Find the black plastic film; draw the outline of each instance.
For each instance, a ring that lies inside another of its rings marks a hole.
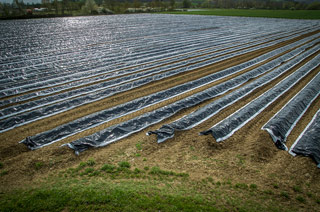
[[[296,71],[292,74],[287,77],[275,86],[264,93],[246,105],[235,112],[225,119],[215,125],[208,130],[202,132],[199,134],[206,135],[211,134],[215,139],[218,142],[222,141],[230,137],[234,133],[255,117],[267,107],[276,100],[283,94],[291,88],[297,83],[305,76],[309,73],[319,65],[320,55],[318,55],[310,61],[301,67]]]
[[[76,153],[84,150],[90,146],[95,147],[99,147],[107,145],[122,138],[126,137],[134,133],[142,130],[167,118],[172,116],[183,109],[194,106],[208,99],[221,95],[229,90],[242,84],[253,77],[255,75],[257,76],[263,73],[262,69],[250,72],[221,84],[212,87],[208,89],[193,95],[185,99],[176,102],[148,113],[142,115],[130,120],[103,130],[94,134],[70,143],[69,146],[74,149]],[[81,144],[85,144],[85,147],[82,147]],[[268,70],[267,67],[264,71]]]
[[[292,146],[290,151],[296,154],[307,156],[311,157],[316,163],[318,168],[320,168],[320,111],[319,109],[317,113],[316,113],[311,121]]]
[[[0,132],[6,131],[18,126],[21,126],[28,123],[72,109],[79,106],[97,101],[108,97],[115,94],[139,87],[148,83],[156,81],[185,72],[195,69],[207,66],[216,62],[225,60],[239,55],[244,54],[263,47],[269,46],[275,42],[281,42],[278,40],[270,43],[264,44],[261,46],[256,46],[252,48],[242,50],[237,52],[224,55],[211,59],[208,55],[208,60],[198,63],[193,64],[169,71],[144,78],[131,82],[120,85],[115,87],[103,89],[103,90],[86,95],[78,97],[47,106],[28,112],[16,115],[0,121]],[[141,75],[141,73],[137,73],[136,75],[130,75],[129,78],[134,78],[138,75]],[[189,60],[188,63],[192,63]],[[271,66],[273,64],[268,64]]]
[[[203,122],[210,118],[219,112],[223,109],[233,104],[249,94],[255,90],[260,88],[264,85],[275,79],[288,71],[292,67],[297,64],[305,58],[313,54],[318,51],[318,47],[314,47],[314,48],[300,55],[294,60],[282,65],[271,72],[270,72],[248,84],[242,87],[219,99],[214,101],[203,107],[171,123],[163,125],[161,128],[155,131],[150,131],[149,134],[156,134],[158,143],[160,143],[168,139],[173,137],[176,130],[186,130],[198,125]]]
[[[267,131],[270,135],[276,146],[280,149],[288,150],[285,145],[288,136],[299,120],[315,99],[319,96],[320,92],[320,73],[318,73],[304,88],[287,103],[284,107],[263,126],[262,129]]]

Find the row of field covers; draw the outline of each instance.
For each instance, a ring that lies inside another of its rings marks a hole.
[[[4,21],[0,23],[0,112],[0,133],[44,119],[139,88],[174,77],[178,77],[219,63],[262,50],[268,50],[246,61],[218,71],[213,71],[206,75],[90,114],[38,134],[29,136],[21,142],[33,150],[43,147],[84,131],[95,130],[93,134],[65,144],[78,154],[92,147],[102,147],[148,128],[147,135],[156,134],[158,144],[174,137],[176,131],[188,130],[213,119],[220,112],[236,104],[253,93],[283,77],[277,84],[239,109],[208,129],[203,129],[199,135],[212,135],[217,142],[226,140],[272,104],[286,95],[288,91],[312,74],[312,79],[271,118],[261,129],[267,131],[278,148],[288,151],[293,155],[299,154],[312,157],[320,168],[320,111],[314,117],[289,150],[286,142],[289,135],[306,111],[319,100],[320,88],[320,75],[319,71],[320,57],[320,23],[315,21],[203,16],[145,15],[129,15],[48,19],[16,21]],[[100,130],[94,128],[124,116],[131,115],[153,107],[150,111]],[[180,118],[176,118],[176,114],[188,108],[195,110]],[[163,121],[163,125],[158,129],[151,130],[152,126]],[[175,118],[173,122],[167,122],[168,118]],[[170,102],[162,107],[164,102]]]

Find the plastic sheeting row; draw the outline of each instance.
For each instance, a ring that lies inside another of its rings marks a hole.
[[[104,146],[115,141],[127,136],[135,132],[140,131],[145,128],[151,125],[159,122],[175,114],[183,109],[194,106],[206,100],[220,95],[228,91],[228,90],[238,86],[244,83],[248,80],[258,76],[269,70],[270,66],[266,65],[264,71],[262,68],[253,70],[240,76],[221,84],[212,87],[189,97],[176,102],[148,113],[142,115],[130,120],[103,130],[90,136],[85,137],[73,142],[69,143],[69,147],[73,148],[78,153],[90,147],[95,147]],[[292,55],[286,55],[288,58],[292,57]],[[25,143],[27,143],[29,139],[25,139]],[[284,57],[281,59],[289,59]]]
[[[199,18],[194,19],[190,19],[190,25],[181,24],[181,17],[174,18],[166,17],[160,14],[155,21],[156,16],[144,15],[143,16],[121,17],[99,17],[94,19],[90,18],[76,18],[75,23],[71,26],[60,19],[54,20],[44,19],[42,23],[36,23],[37,20],[32,21],[8,22],[1,24],[1,28],[0,38],[6,42],[11,51],[5,52],[1,52],[1,57],[10,57],[18,55],[23,55],[23,53],[44,52],[52,50],[57,50],[74,46],[88,45],[97,43],[110,42],[115,42],[121,40],[133,40],[149,36],[163,36],[170,33],[176,33],[190,31],[206,26],[201,22]],[[15,27],[10,27],[10,23],[14,23]],[[87,30],[82,30],[84,26]],[[167,26],[169,22],[171,27]],[[13,33],[12,29],[16,29]],[[149,30],[143,30],[147,28]]]
[[[159,129],[155,131],[150,131],[149,134],[156,134],[157,136],[158,143],[162,142],[174,136],[175,131],[187,130],[192,128],[200,124],[215,115],[222,110],[238,101],[247,96],[254,91],[258,89],[267,84],[273,80],[284,74],[291,68],[295,65],[300,62],[305,58],[313,54],[320,48],[316,47],[311,50],[301,55],[294,60],[283,65],[266,74],[263,76],[244,86],[205,106],[171,123],[164,125]],[[220,142],[221,137],[214,137]],[[227,128],[229,125],[226,123],[224,126]],[[238,126],[242,123],[239,121],[241,123],[233,126]],[[225,134],[222,136],[226,136]]]
[[[95,49],[92,53],[88,51],[82,53],[81,57],[67,55],[63,55],[63,57],[52,61],[40,61],[44,63],[33,65],[35,64],[29,65],[25,64],[20,68],[13,68],[9,69],[5,66],[0,68],[5,70],[0,73],[1,78],[0,83],[3,84],[13,82],[18,82],[20,78],[26,80],[35,76],[39,78],[42,77],[56,75],[60,76],[63,74],[67,75],[76,72],[74,70],[80,69],[80,72],[85,69],[81,66],[85,66],[91,69],[95,68],[90,66],[94,60],[94,66],[98,67],[102,65],[116,63],[122,63],[126,62],[128,65],[130,60],[135,63],[143,58],[152,58],[164,54],[171,53],[175,53],[184,47],[188,48],[205,43],[210,41],[210,36],[219,36],[219,34],[211,33],[211,35],[202,35],[198,37],[185,38],[182,42],[178,42],[173,38],[160,48],[151,48],[153,43],[148,44],[148,48],[144,49],[139,48],[138,50],[132,49],[132,47],[124,45],[117,47],[127,49],[124,53],[114,47],[111,49],[107,48],[100,53],[101,49]],[[69,67],[65,70],[58,69],[58,67]]]
[[[207,135],[211,134],[215,138],[217,142],[222,141],[228,138],[232,135],[238,130],[262,112],[266,108],[279,98],[286,92],[295,85],[305,76],[309,73],[319,65],[320,55],[316,55],[313,59],[293,73],[284,79],[278,84],[261,95],[223,120],[216,124],[208,130],[201,132],[202,135]]]
[[[290,30],[295,27],[301,27],[306,25],[313,26],[316,22],[308,21],[301,22],[297,21],[283,21],[269,20],[264,22],[263,27],[261,27],[261,20],[252,18],[239,18],[235,19],[223,17],[196,17],[180,16],[152,15],[144,14],[144,15],[125,17],[99,17],[94,19],[90,18],[77,18],[73,21],[77,24],[71,25],[60,19],[52,20],[45,19],[44,23],[36,23],[38,20],[30,21],[25,21],[5,22],[0,24],[1,28],[0,39],[5,41],[8,46],[8,50],[0,53],[1,58],[19,55],[23,58],[27,53],[31,54],[38,53],[46,53],[51,50],[55,51],[76,46],[87,45],[106,42],[115,42],[121,40],[130,40],[135,41],[144,37],[160,35],[160,37],[165,36],[171,33],[184,33],[186,34],[198,30],[205,29],[209,26],[224,29],[226,32],[230,28],[241,25],[243,29],[252,29],[253,31],[266,30],[272,31],[274,28]],[[82,30],[84,26],[87,30]],[[14,23],[15,27],[10,26]]]
[[[49,144],[76,133],[102,124],[113,119],[142,109],[146,107],[169,99],[181,94],[195,89],[231,75],[242,71],[256,64],[276,55],[286,51],[291,48],[300,43],[301,42],[297,42],[265,54],[242,64],[227,69],[207,76],[194,81],[177,86],[164,91],[158,92],[109,109],[87,116],[64,125],[62,125],[49,131],[41,133],[35,136],[29,137],[23,142],[31,149],[36,149]],[[249,79],[257,76],[291,58],[307,48],[311,47],[316,41],[304,45],[278,58],[263,65],[256,69],[249,72],[250,73],[243,74],[239,77],[222,84],[217,90],[230,89],[231,87],[235,87]],[[314,52],[309,50],[308,54],[304,54],[299,58],[303,58]]]
[[[85,94],[93,93],[99,91],[103,90],[112,86],[118,85],[129,81],[139,79],[158,72],[162,72],[165,67],[169,71],[172,67],[172,65],[167,66],[153,69],[148,71],[140,72],[134,75],[125,76],[117,79],[101,83],[96,84],[82,88],[63,93],[33,101],[28,102],[23,104],[17,105],[0,110],[0,114],[2,119],[21,113],[25,112],[48,105],[54,103],[64,101]],[[119,76],[123,75],[128,71],[120,71],[109,75],[110,77],[115,75]],[[314,38],[317,36],[312,36],[302,40],[297,43],[300,43]],[[222,52],[216,53],[214,55],[218,55],[226,53],[223,50]],[[197,60],[192,60],[188,62],[191,63],[199,61]],[[207,55],[205,58],[212,56],[212,55]],[[181,62],[181,64],[185,64],[185,62]],[[292,46],[294,45],[289,45]]]
[[[46,55],[38,55],[30,57],[24,58],[14,61],[3,61],[3,64],[0,64],[0,72],[5,71],[5,73],[9,73],[16,69],[20,71],[17,73],[21,73],[21,68],[26,67],[42,67],[42,65],[49,64],[55,62],[59,62],[59,64],[68,64],[69,59],[71,60],[84,61],[88,60],[92,57],[99,59],[103,55],[107,52],[109,56],[121,55],[123,53],[122,51],[129,53],[138,51],[140,53],[152,50],[151,46],[155,46],[159,45],[165,49],[170,45],[174,47],[180,46],[180,45],[185,43],[190,44],[195,44],[205,38],[211,34],[216,34],[218,35],[222,33],[215,32],[205,33],[200,35],[196,38],[192,33],[182,37],[180,34],[175,34],[171,35],[171,38],[163,37],[164,38],[154,39],[157,37],[147,38],[143,38],[134,42],[124,42],[108,43],[99,45],[80,47],[73,49],[63,50],[58,53]],[[146,46],[146,43],[151,44]],[[89,58],[84,57],[87,55]]]
[[[184,63],[180,62],[179,61],[204,54],[212,53],[212,51],[216,51],[225,48],[223,45],[230,42],[232,43],[236,40],[233,36],[229,42],[228,39],[218,42],[220,40],[215,40],[211,42],[204,46],[190,49],[186,48],[181,52],[178,53],[183,54],[169,59],[164,56],[161,58],[162,60],[144,64],[135,65],[135,67],[127,67],[124,69],[120,67],[106,67],[90,70],[83,73],[76,73],[68,77],[59,77],[52,80],[46,80],[40,83],[38,82],[33,85],[28,86],[24,86],[21,88],[15,87],[15,89],[9,89],[3,90],[2,95],[6,95],[6,96],[15,94],[18,92],[25,92],[31,89],[31,90],[35,88],[37,89],[60,84],[63,83],[65,84],[61,86],[55,87],[25,95],[6,100],[0,104],[4,105],[21,101],[29,99],[33,97],[41,96],[63,91],[64,90],[69,89],[76,86],[83,86],[94,82],[96,83],[105,80],[114,76],[121,76],[126,74],[130,74],[148,69],[157,68],[162,65],[165,65],[176,62],[168,67],[172,68],[180,65]],[[207,50],[199,52],[198,50],[209,47],[214,48],[214,50]],[[78,81],[83,78],[86,80]],[[170,53],[174,55],[176,53]],[[185,53],[189,53],[186,56]],[[87,78],[88,77],[94,77],[92,78]]]
[[[315,99],[319,96],[320,92],[320,73],[319,73],[299,92],[274,116],[261,128],[267,131],[270,135],[277,147],[284,150],[289,150],[285,144],[288,136],[297,123],[310,106]]]
[[[198,34],[190,36],[189,33],[183,36],[183,40],[181,35],[176,35],[176,41],[174,36],[165,39],[162,43],[158,48],[153,48],[156,46],[152,43],[156,42],[151,38],[152,44],[147,41],[136,41],[135,43],[129,42],[129,44],[122,44],[118,47],[116,46],[111,49],[111,51],[104,51],[100,53],[101,49],[95,49],[91,55],[88,51],[82,53],[83,56],[79,58],[75,57],[75,58],[71,55],[63,55],[63,60],[67,62],[66,64],[59,60],[59,66],[74,66],[74,63],[81,63],[92,60],[94,57],[95,65],[98,61],[100,64],[105,62],[104,58],[108,56],[106,61],[110,61],[110,57],[115,58],[113,59],[119,61],[123,60],[128,61],[132,56],[137,55],[148,55],[149,58],[153,54],[158,56],[161,52],[176,51],[182,47],[202,43],[206,43],[206,40],[201,41],[200,37],[204,36],[208,39],[211,33],[211,37],[222,37],[223,31],[221,32],[214,30],[218,32],[203,34]],[[13,72],[14,76],[16,76],[18,70],[24,77],[24,81],[30,73],[31,76],[38,72],[42,74],[45,73],[51,74],[56,72],[61,74],[61,70],[53,70],[47,71],[45,70],[52,67],[48,66],[44,59],[45,64],[38,64],[36,65],[32,63],[30,71],[27,65],[17,70],[16,68],[6,71],[4,76],[8,76],[8,73]],[[139,46],[139,44],[147,47],[143,47],[152,50],[144,51]],[[247,38],[254,36],[254,32],[250,34],[247,34]],[[244,37],[246,33],[242,32],[240,36]],[[119,58],[113,56],[118,54]],[[79,69],[79,66],[72,69]],[[118,51],[124,49],[125,52]],[[137,47],[138,52],[134,51]],[[229,36],[223,36],[227,39]],[[280,32],[276,32],[273,34],[277,34]],[[13,80],[11,76],[9,80]],[[1,85],[5,83],[1,81]],[[80,58],[85,60],[83,62]],[[25,63],[29,63],[26,60]],[[236,28],[234,31],[237,32]],[[137,60],[138,58],[133,59]],[[146,42],[148,45],[146,46]],[[130,53],[134,53],[133,55]],[[105,54],[108,53],[108,55]]]
[[[10,78],[10,80],[20,76],[26,77],[30,76],[34,76],[39,73],[44,74],[54,74],[59,73],[59,70],[52,70],[48,69],[57,64],[60,66],[69,66],[75,67],[76,63],[81,65],[76,66],[77,69],[83,65],[94,60],[94,64],[98,66],[103,63],[112,62],[112,60],[116,60],[118,62],[124,62],[128,63],[130,61],[134,62],[142,59],[141,55],[145,58],[160,57],[161,55],[171,53],[171,55],[177,54],[178,51],[184,48],[191,48],[200,49],[204,44],[211,43],[219,38],[221,39],[222,34],[217,32],[211,32],[209,33],[194,35],[187,35],[182,37],[179,35],[174,36],[160,40],[148,39],[150,40],[142,39],[134,43],[125,43],[108,45],[104,47],[95,46],[95,48],[85,49],[80,52],[72,52],[72,53],[54,56],[49,58],[43,58],[41,59],[37,58],[30,61],[19,61],[19,63],[0,65],[0,75],[1,83],[4,83],[3,79]],[[242,37],[252,38],[255,34],[244,33],[240,35],[236,35],[222,36],[227,40],[231,38],[238,39]],[[38,64],[35,64],[35,59]],[[124,49],[121,51],[118,49]],[[213,37],[217,39],[212,39]]]
[[[56,76],[52,76],[52,78],[46,78],[42,80],[40,79],[33,79],[28,81],[24,80],[14,84],[6,86],[2,88],[0,93],[0,97],[9,96],[22,93],[36,89],[45,88],[61,84],[77,81],[84,78],[97,76],[98,75],[105,74],[111,72],[116,73],[120,71],[128,65],[112,66],[114,65],[108,66],[104,65],[102,68],[92,69],[85,69],[83,73],[80,68],[74,69],[73,74],[66,76],[59,76],[63,74],[60,74]],[[146,68],[156,67],[161,64],[149,64],[147,65],[143,65],[140,67],[133,68],[126,70],[122,71],[122,74],[127,74],[133,71],[140,71]],[[219,53],[212,53],[212,54],[193,59],[192,62],[198,62],[202,60],[205,60],[213,56],[219,55]],[[277,35],[276,37],[272,37],[262,41],[255,43],[257,44],[262,43],[268,40],[273,40],[277,39],[281,37],[281,35]],[[281,41],[284,41],[288,39],[296,37],[300,34],[281,39],[281,40],[273,42],[278,43]],[[186,63],[189,61],[182,62],[175,64],[171,64],[169,68],[173,68],[181,64]],[[233,47],[232,49],[228,49],[223,53],[231,52],[233,48],[235,50],[242,48],[240,47]],[[110,74],[105,76],[102,76],[100,80],[104,80],[110,78]],[[179,60],[188,58],[190,56],[184,56],[184,58],[170,59],[175,60],[179,61]],[[171,61],[165,61],[160,63],[164,64]],[[133,65],[137,65],[135,59]],[[246,46],[249,47],[250,43]],[[303,34],[307,32],[302,32]],[[92,82],[94,80],[89,80]]]
[[[261,47],[262,46],[255,47],[243,50],[237,52],[224,55],[223,56],[207,60],[203,62],[194,64],[159,74],[144,78],[118,86],[110,88],[105,89],[101,91],[86,95],[76,98],[61,102],[41,108],[5,119],[5,120],[0,121],[0,131],[3,132],[13,128],[19,126],[50,116],[72,109],[78,106],[93,102],[102,99],[120,92],[126,91],[143,85],[148,83],[181,73],[194,69],[207,66],[216,62],[228,59],[232,57],[250,52],[257,48]],[[262,45],[266,46],[272,45],[269,43]],[[270,42],[272,43],[276,41]],[[161,72],[161,70],[158,71]]]
[[[290,153],[295,156],[298,154],[300,155],[307,156],[311,157],[316,163],[318,168],[320,168],[320,111],[319,109],[317,113],[316,113],[311,121],[304,130],[299,136],[290,149]]]

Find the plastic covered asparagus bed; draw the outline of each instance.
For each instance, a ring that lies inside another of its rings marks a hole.
[[[225,140],[242,128],[246,123],[254,121],[262,112],[272,110],[269,106],[278,103],[284,106],[270,114],[270,121],[262,128],[268,131],[276,144],[284,149],[294,142],[286,139],[296,125],[307,125],[299,121],[308,110],[313,113],[318,109],[319,93],[318,79],[319,61],[320,25],[318,21],[207,16],[184,16],[153,14],[127,15],[46,19],[38,20],[4,21],[0,23],[0,38],[2,42],[0,56],[0,132],[4,133],[21,128],[26,130],[26,139],[21,142],[34,150],[55,143],[60,145],[67,144],[78,153],[92,147],[102,147],[136,133],[156,134],[159,143],[174,137],[176,131],[185,131],[196,127],[205,134],[211,133],[217,141]],[[238,108],[223,119],[216,117],[233,107]],[[82,133],[87,135],[70,142],[64,140]],[[288,93],[294,96],[288,100],[281,98]],[[254,94],[265,88],[260,96],[254,98]],[[42,129],[42,123],[50,123],[41,130],[32,130],[37,128]],[[244,100],[249,102],[242,107],[238,107]],[[265,133],[260,130],[255,133]],[[284,117],[290,116],[290,120]]]

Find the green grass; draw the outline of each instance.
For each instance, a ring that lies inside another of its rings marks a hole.
[[[305,205],[307,201],[304,196],[300,195],[295,196],[296,204],[282,205],[283,201],[279,201],[279,196],[284,197],[282,200],[289,199],[287,192],[277,192],[260,190],[256,184],[251,184],[239,183],[233,184],[231,180],[224,180],[222,184],[218,181],[215,183],[212,177],[200,178],[195,180],[190,178],[188,173],[179,173],[169,170],[165,170],[157,166],[151,168],[147,167],[140,169],[125,161],[120,162],[116,165],[110,164],[106,164],[99,166],[96,163],[88,162],[81,162],[77,167],[67,169],[56,175],[52,175],[45,180],[35,184],[31,184],[24,189],[14,190],[5,193],[0,191],[0,211],[296,211],[301,205]],[[318,204],[318,197],[314,195],[313,204]]]
[[[143,210],[162,211],[197,211],[201,210],[206,211],[217,211],[210,202],[200,197],[194,196],[185,196],[181,194],[167,194],[165,190],[161,189],[156,192],[153,192],[149,184],[144,189],[141,184],[134,184],[123,182],[119,185],[93,182],[89,184],[81,183],[71,185],[73,187],[61,185],[55,186],[16,192],[11,194],[0,200],[2,211],[61,211],[65,209],[69,211],[139,211]]]
[[[282,207],[281,203],[276,200],[271,200],[266,203],[258,195],[250,196],[249,191],[241,191],[241,195],[234,194],[234,192],[229,192],[230,187],[209,188],[209,194],[204,194],[204,189],[212,185],[192,186],[190,182],[182,182],[176,181],[177,183],[166,181],[144,180],[146,181],[118,180],[114,182],[97,177],[84,176],[80,178],[57,178],[47,179],[51,182],[45,183],[35,188],[12,191],[6,195],[0,194],[0,211],[101,211],[290,211]]]
[[[207,15],[228,16],[232,16],[253,17],[259,17],[276,18],[297,19],[320,19],[320,11],[314,10],[269,10],[247,9],[207,9],[209,10],[195,11],[184,11],[170,12],[166,12],[164,13],[171,14],[180,14],[201,15]]]

